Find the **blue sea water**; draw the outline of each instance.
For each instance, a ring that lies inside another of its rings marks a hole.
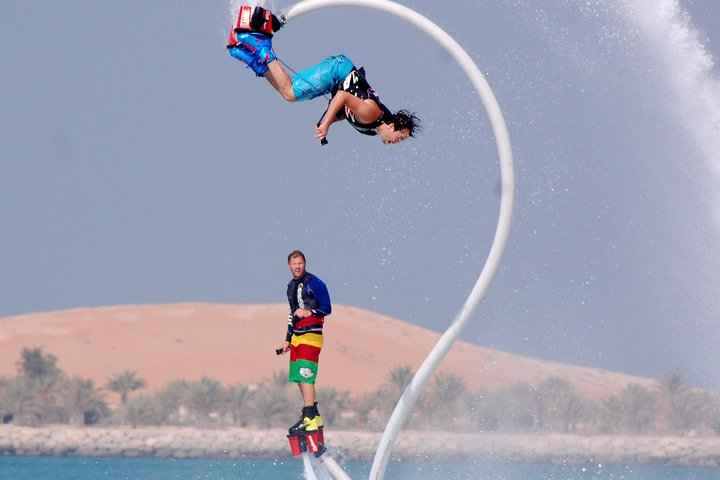
[[[0,457],[0,480],[169,480],[294,479],[301,480],[305,478],[302,461],[179,459],[121,458]],[[630,467],[525,465],[495,465],[464,463],[419,463],[404,462],[390,464],[385,478],[389,480],[472,479],[495,480],[720,480],[720,469],[634,466]],[[348,462],[342,465],[353,479],[368,478],[371,462]],[[318,478],[331,478],[327,475]]]

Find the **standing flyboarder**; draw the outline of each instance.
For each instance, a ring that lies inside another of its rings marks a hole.
[[[330,297],[326,285],[321,279],[306,271],[306,262],[304,254],[299,249],[288,254],[288,265],[293,277],[287,285],[287,297],[289,304],[288,326],[285,340],[277,351],[282,354],[290,350],[289,381],[298,385],[303,401],[303,406],[300,418],[289,430],[290,434],[317,432],[324,424],[318,410],[315,384],[318,371],[319,356],[323,345],[323,331],[324,318],[332,312]]]

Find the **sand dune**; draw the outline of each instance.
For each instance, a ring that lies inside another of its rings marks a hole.
[[[0,375],[14,375],[22,347],[40,347],[58,357],[58,366],[69,374],[89,377],[102,386],[111,375],[129,369],[148,381],[148,390],[152,391],[175,379],[197,380],[205,375],[227,384],[237,383],[259,383],[287,367],[288,356],[277,357],[274,351],[283,341],[286,327],[287,306],[283,304],[255,305],[235,305],[186,303],[182,304],[129,306],[77,309],[0,318]],[[398,365],[408,365],[416,369],[438,339],[440,334],[389,317],[352,307],[335,305],[333,315],[327,318],[318,384],[358,393],[374,390],[384,382],[392,368]],[[567,365],[523,357],[458,341],[440,368],[462,376],[471,390],[502,388],[519,381],[538,383],[552,376],[564,377],[582,394],[588,397],[601,397],[620,390],[630,383],[637,383],[651,389],[654,380],[607,371]]]

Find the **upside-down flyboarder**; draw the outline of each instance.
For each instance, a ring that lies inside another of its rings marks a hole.
[[[356,68],[352,61],[342,54],[331,56],[314,66],[295,74],[291,77],[277,59],[272,46],[272,35],[283,26],[284,22],[264,7],[241,6],[237,23],[232,29],[227,47],[231,56],[243,62],[259,77],[264,77],[287,102],[303,101],[330,94],[331,98],[327,110],[316,126],[316,137],[325,145],[330,125],[345,118],[360,134],[380,137],[385,144],[397,144],[418,133],[421,129],[418,116],[406,110],[399,110],[393,113],[381,102],[379,97],[366,80],[364,68]]]

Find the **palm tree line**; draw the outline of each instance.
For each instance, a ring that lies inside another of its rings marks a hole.
[[[18,376],[0,379],[0,417],[3,423],[37,426],[56,423],[79,425],[127,425],[131,426],[174,425],[207,428],[233,426],[262,429],[286,427],[297,419],[297,393],[287,381],[287,371],[279,371],[258,385],[238,383],[226,386],[208,376],[196,381],[175,380],[151,394],[142,392],[148,385],[136,372],[127,370],[112,375],[103,387],[96,385],[91,379],[67,375],[57,367],[57,358],[39,348],[24,348],[17,364]],[[461,377],[449,372],[438,373],[420,397],[408,421],[407,428],[473,432],[551,432],[585,434],[631,434],[716,435],[720,433],[720,399],[717,395],[691,387],[678,370],[672,370],[656,381],[656,388],[650,389],[634,384],[627,385],[623,390],[600,400],[589,400],[578,394],[570,383],[562,378],[552,377],[537,385],[519,382],[503,389],[470,391]],[[398,400],[414,374],[410,367],[401,365],[391,369],[380,389],[360,395],[326,387],[318,389],[318,399],[325,424],[334,429],[382,430]],[[120,405],[111,405],[105,400],[109,391],[120,396]]]

